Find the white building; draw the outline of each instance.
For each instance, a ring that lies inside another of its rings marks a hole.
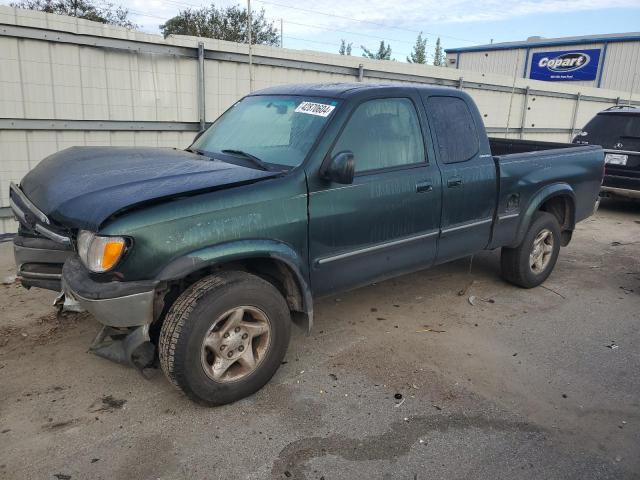
[[[530,37],[526,41],[497,43],[446,50],[448,67],[490,74],[496,74],[556,82],[567,82],[573,85],[581,85],[623,91],[636,92],[640,91],[640,32],[557,38],[550,39],[538,37]]]

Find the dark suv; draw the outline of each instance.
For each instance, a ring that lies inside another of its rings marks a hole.
[[[582,132],[574,138],[573,143],[583,145],[601,145],[605,152],[605,175],[602,190],[605,196],[616,196],[640,199],[640,108],[628,106],[615,106],[599,113],[583,128]]]

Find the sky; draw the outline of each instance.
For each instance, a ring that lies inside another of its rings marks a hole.
[[[410,52],[419,32],[428,38],[427,53],[432,54],[436,40],[439,36],[445,49],[496,42],[524,40],[530,36],[555,37],[640,31],[640,0],[415,0],[404,2],[384,0],[316,0],[312,3],[292,0],[251,0],[252,10],[264,9],[267,18],[279,29],[282,19],[284,47],[288,48],[314,50],[337,53],[342,38],[353,45],[352,55],[362,55],[361,45],[376,51],[381,39],[391,44],[393,58],[403,61]],[[181,10],[211,4],[208,0],[110,0],[130,10],[131,19],[147,33],[159,33],[158,26]],[[216,0],[216,6],[246,5],[246,1]]]

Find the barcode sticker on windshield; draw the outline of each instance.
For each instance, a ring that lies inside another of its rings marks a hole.
[[[327,117],[333,110],[336,106],[324,104],[309,102],[302,102],[295,110],[295,112],[309,114],[323,117]]]

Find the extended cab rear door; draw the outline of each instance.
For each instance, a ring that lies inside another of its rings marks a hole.
[[[441,233],[436,263],[441,263],[475,253],[485,248],[489,242],[497,193],[496,170],[489,146],[483,123],[476,106],[466,94],[454,91],[449,95],[433,95],[423,94],[423,100],[428,116],[437,158],[442,175],[442,209]]]

